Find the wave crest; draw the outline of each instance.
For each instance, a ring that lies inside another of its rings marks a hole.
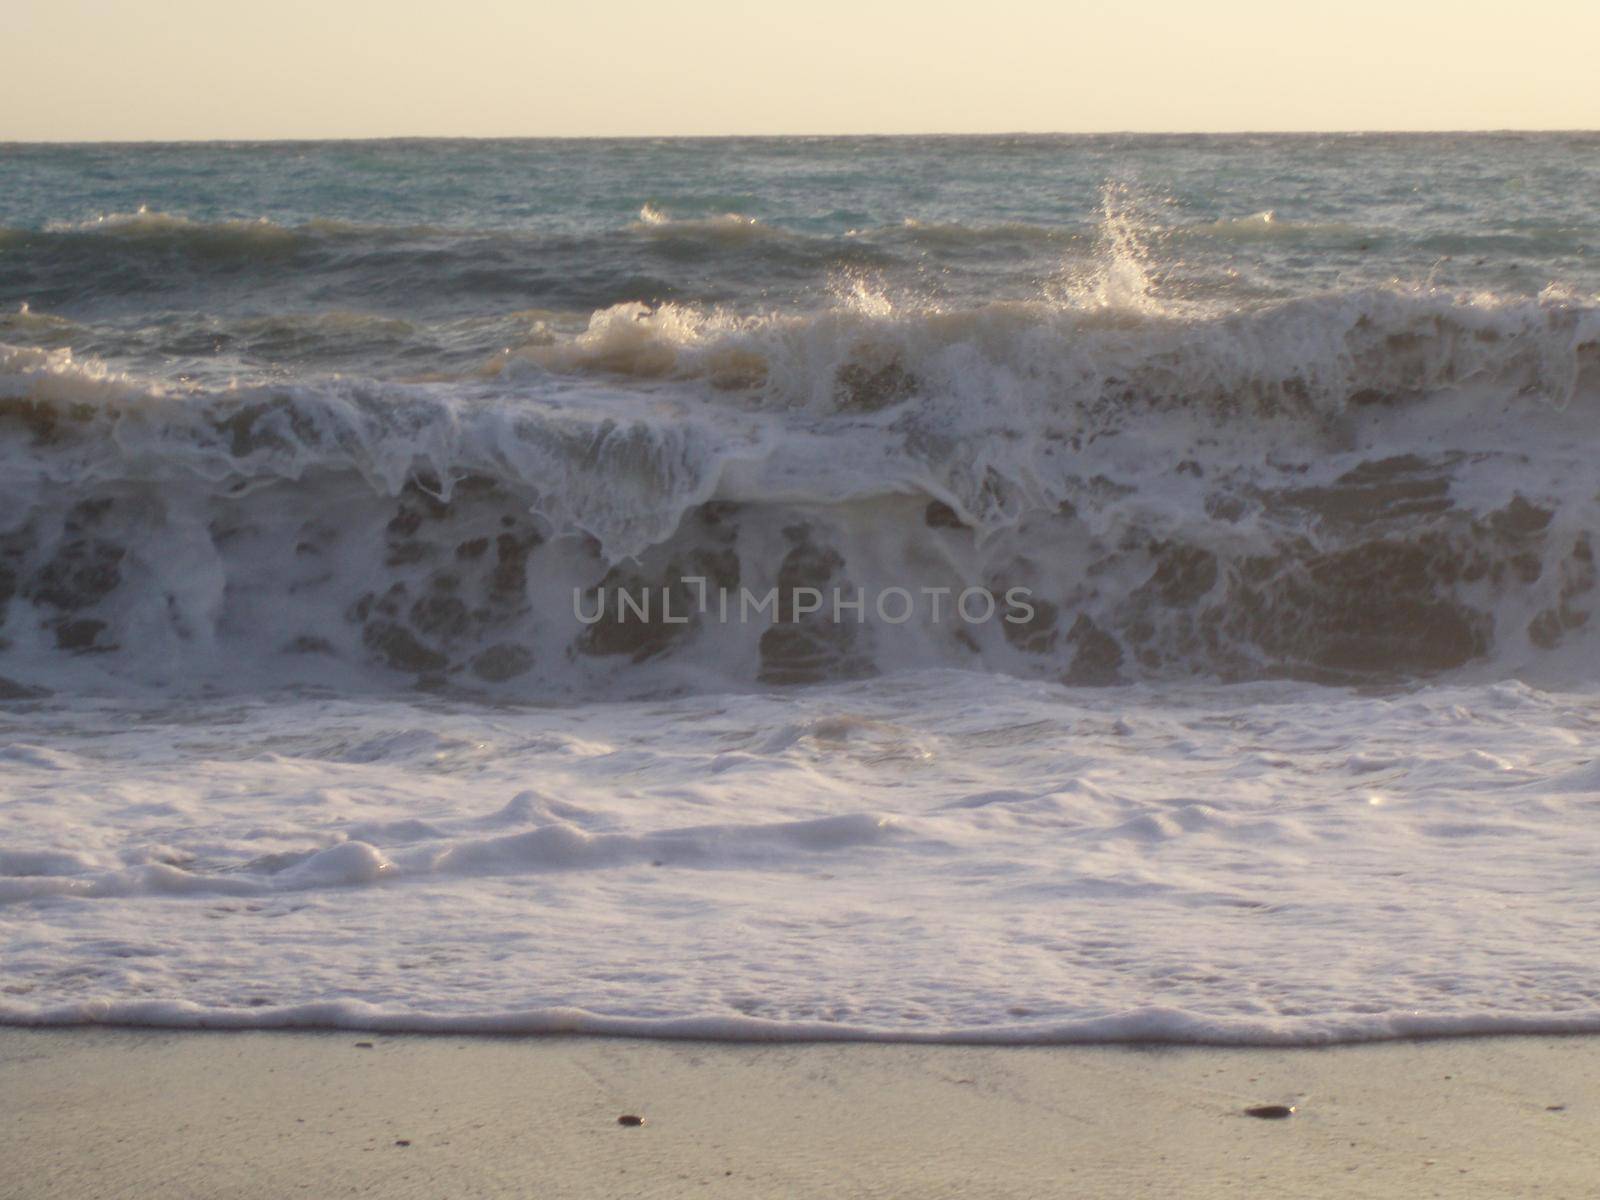
[[[1591,669],[1598,495],[1585,446],[1600,397],[1600,311],[1570,299],[1508,302],[1425,293],[1341,293],[1215,319],[1019,303],[958,312],[902,312],[866,290],[849,304],[811,315],[744,319],[672,306],[606,309],[573,338],[550,335],[482,374],[424,385],[335,378],[281,387],[161,387],[54,350],[0,351],[0,610],[25,683],[51,685],[62,653],[72,670],[228,672],[248,657],[266,674],[302,672],[343,683],[371,671],[427,683],[562,691],[707,677],[796,683],[908,666],[971,665],[1090,684],[1187,674],[1373,681],[1459,670]],[[681,613],[691,577],[731,590],[1029,592],[1032,616],[978,627],[767,617],[753,625],[669,618],[578,620],[621,591],[669,593]]]

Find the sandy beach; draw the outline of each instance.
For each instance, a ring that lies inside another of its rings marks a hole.
[[[370,1037],[359,1033],[227,1033],[0,1030],[0,1196],[22,1200],[69,1197],[482,1196],[697,1196],[1078,1197],[1290,1195],[1311,1196],[1591,1196],[1600,1167],[1600,1038],[1510,1038],[1447,1040],[1303,1050],[1087,1047],[998,1048],[894,1045],[756,1045],[575,1038]],[[1242,1110],[1266,1103],[1296,1107],[1289,1119],[1252,1119]]]

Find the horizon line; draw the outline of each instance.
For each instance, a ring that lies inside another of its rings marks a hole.
[[[35,146],[290,144],[317,144],[351,142],[530,141],[694,141],[817,140],[885,140],[901,138],[947,138],[951,139],[1109,137],[1302,137],[1425,136],[1480,136],[1514,134],[1600,134],[1600,127],[1506,127],[1418,129],[1403,128],[1167,130],[1110,129],[1102,130],[1066,130],[924,131],[835,133],[803,132],[780,133],[580,134],[392,134],[317,136],[116,137],[98,138],[0,138],[0,147]]]

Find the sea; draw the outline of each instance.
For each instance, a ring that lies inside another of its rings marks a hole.
[[[1600,134],[1055,136],[0,145],[0,1024],[609,1034],[761,1040],[1308,1045],[1422,1035],[1600,1031]]]

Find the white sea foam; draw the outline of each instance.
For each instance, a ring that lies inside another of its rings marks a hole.
[[[347,377],[224,389],[146,381],[57,349],[0,352],[7,509],[9,675],[37,687],[59,678],[347,684],[374,666],[442,678],[468,672],[526,697],[792,678],[801,659],[812,678],[939,664],[1094,682],[1188,676],[1374,679],[1478,667],[1490,678],[1585,679],[1595,664],[1593,531],[1600,499],[1583,441],[1600,398],[1600,311],[1568,298],[1518,302],[1417,292],[1340,293],[1222,317],[1031,304],[907,314],[871,290],[814,315],[739,319],[674,307],[621,306],[596,315],[586,331],[524,349],[536,366],[419,385]],[[576,617],[621,590],[670,589],[709,573],[722,590],[812,587],[877,598],[894,589],[1028,591],[1041,603],[1038,629],[952,630],[874,621],[813,653],[788,634],[721,620],[629,637],[585,632]],[[59,649],[116,651],[63,659]]]
[[[807,690],[527,711],[401,701],[271,699],[204,713],[99,702],[12,709],[0,734],[13,747],[0,798],[0,932],[10,944],[0,1015],[5,1022],[616,1033],[668,1036],[1016,1041],[1174,1040],[1285,1044],[1471,1032],[1600,1030],[1600,998],[1589,953],[1598,912],[1586,881],[1596,854],[1598,699],[1502,684],[1373,697],[1302,685],[1086,691],[954,671]]]

